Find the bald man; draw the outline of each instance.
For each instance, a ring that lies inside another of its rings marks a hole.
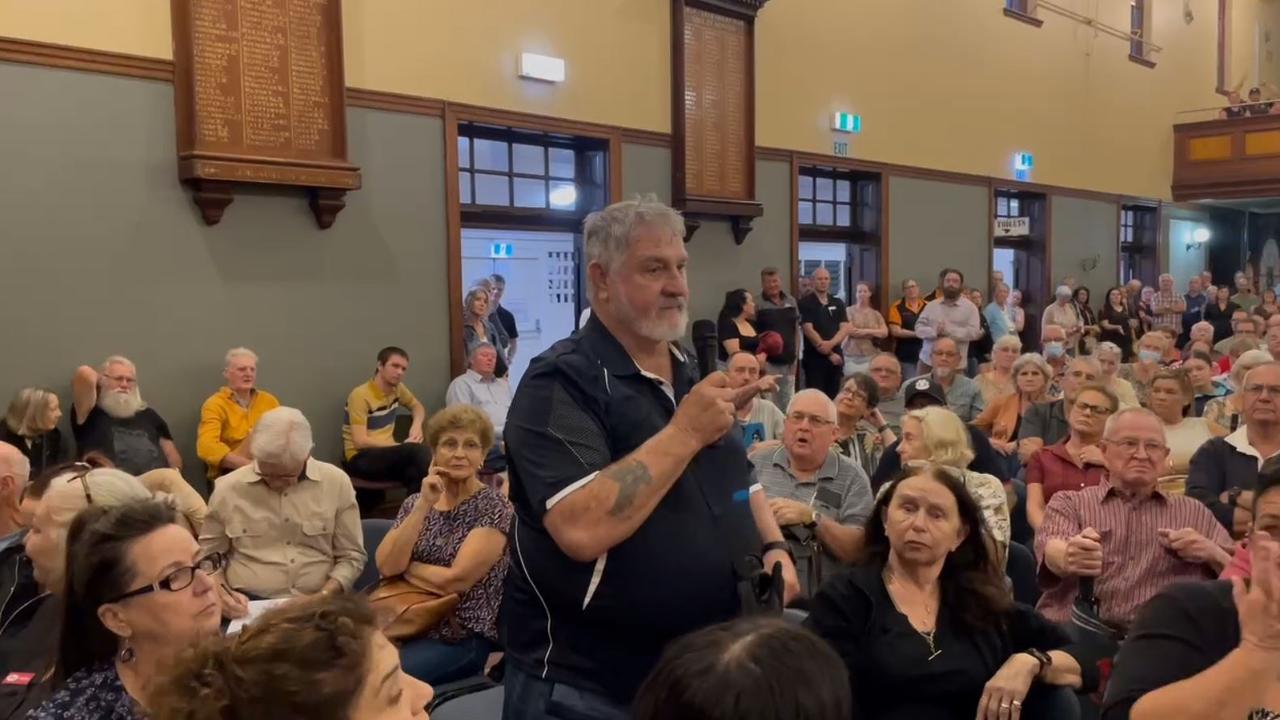
[[[0,441],[0,552],[17,541],[25,524],[19,509],[23,491],[29,479],[30,465],[28,458],[16,447]]]

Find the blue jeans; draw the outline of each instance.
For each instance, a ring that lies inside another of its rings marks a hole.
[[[542,679],[508,663],[505,673],[504,682],[505,694],[502,720],[630,720],[631,715],[629,708],[597,693]]]
[[[433,685],[440,685],[480,675],[483,671],[488,655],[493,651],[493,645],[484,637],[472,636],[456,644],[452,644],[429,638],[420,638],[408,641],[400,648],[400,658],[403,671],[414,678]]]

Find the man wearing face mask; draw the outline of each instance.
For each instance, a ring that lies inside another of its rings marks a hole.
[[[1074,404],[1078,390],[1085,385],[1097,382],[1102,372],[1097,361],[1089,356],[1071,360],[1061,378],[1060,383],[1064,398],[1032,406],[1023,414],[1018,433],[1018,454],[1024,465],[1036,451],[1047,445],[1053,445],[1066,438],[1070,430],[1066,408]]]
[[[960,358],[968,358],[968,342],[979,339],[982,334],[978,308],[967,298],[962,296],[964,277],[962,272],[952,267],[942,271],[942,296],[928,303],[917,320],[915,330],[917,337],[923,340],[918,371],[923,374],[931,370],[931,359],[935,342],[940,338],[949,338],[954,342]]]
[[[1047,327],[1053,325],[1059,326],[1065,333],[1065,348],[1075,348],[1083,332],[1083,323],[1072,301],[1072,289],[1066,285],[1061,285],[1055,291],[1055,302],[1045,309],[1042,319],[1042,327]]]
[[[1067,355],[1067,332],[1059,325],[1043,325],[1042,330],[1042,353],[1053,372],[1047,394],[1055,398],[1061,394],[1060,381],[1066,369],[1067,364],[1070,359]]]

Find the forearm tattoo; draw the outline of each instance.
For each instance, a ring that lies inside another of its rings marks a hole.
[[[626,515],[633,508],[637,496],[642,489],[652,483],[653,479],[647,467],[640,460],[632,459],[620,463],[602,474],[617,485],[618,493],[613,506],[609,511],[609,516],[618,517]]]

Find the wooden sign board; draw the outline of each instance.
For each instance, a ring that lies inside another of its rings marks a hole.
[[[755,200],[754,65],[754,25],[756,13],[766,0],[673,0],[673,192],[676,205],[688,214],[729,217],[733,221],[735,238],[740,244],[750,230],[751,219],[762,214],[762,206]]]
[[[347,159],[345,95],[341,23],[341,0],[171,0],[174,52],[179,178],[194,188],[194,198],[208,224],[216,224],[232,200],[235,184],[279,185],[305,188],[311,197],[311,207],[321,228],[328,228],[344,205],[344,192],[360,188],[360,173]]]

